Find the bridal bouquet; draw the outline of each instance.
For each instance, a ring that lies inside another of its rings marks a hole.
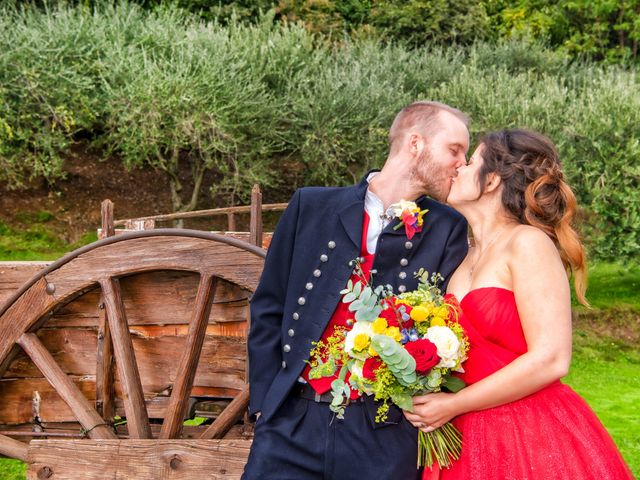
[[[352,328],[339,328],[325,341],[316,342],[311,352],[311,378],[334,377],[331,391],[333,398],[330,408],[341,419],[353,390],[361,394],[372,395],[380,402],[375,421],[384,422],[391,402],[405,410],[412,411],[412,396],[444,390],[455,392],[464,387],[464,382],[451,373],[463,371],[461,365],[466,358],[468,342],[462,327],[458,324],[459,306],[452,294],[443,296],[436,285],[443,278],[438,274],[430,276],[422,269],[416,273],[420,286],[414,291],[394,295],[391,286],[379,286],[374,289],[364,279],[359,263],[356,259],[353,264],[361,280],[348,282],[347,288],[340,292],[343,296],[342,302],[349,304],[349,310],[355,314]],[[419,431],[418,466],[432,466],[435,461],[443,468],[459,457],[461,449],[461,434],[452,424],[448,423],[434,431],[427,433]]]

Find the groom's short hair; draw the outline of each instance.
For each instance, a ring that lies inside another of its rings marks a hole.
[[[440,125],[440,114],[443,112],[449,112],[463,122],[468,129],[469,125],[469,117],[461,111],[455,108],[440,102],[432,101],[416,101],[404,108],[396,115],[389,132],[389,144],[392,151],[394,150],[394,144],[406,133],[412,129],[418,129],[423,135],[428,136],[434,133]]]

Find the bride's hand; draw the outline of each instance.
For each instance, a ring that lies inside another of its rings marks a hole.
[[[453,394],[447,393],[432,393],[424,395],[413,397],[413,412],[404,411],[404,415],[410,423],[424,432],[430,432],[440,427],[457,415],[453,407]]]

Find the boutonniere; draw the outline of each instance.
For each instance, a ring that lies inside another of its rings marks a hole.
[[[416,232],[421,232],[423,224],[423,215],[428,212],[429,209],[421,210],[415,202],[401,200],[401,201],[390,206],[391,209],[393,209],[394,217],[400,219],[400,221],[394,228],[395,231],[404,225],[406,234],[408,239],[411,240]]]

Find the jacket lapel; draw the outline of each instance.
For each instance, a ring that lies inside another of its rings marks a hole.
[[[361,247],[363,221],[364,217],[364,199],[368,185],[367,178],[370,171],[350,193],[354,193],[347,198],[345,206],[338,212],[338,216],[343,229],[347,236],[358,249]]]

